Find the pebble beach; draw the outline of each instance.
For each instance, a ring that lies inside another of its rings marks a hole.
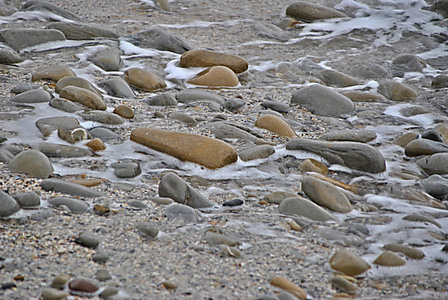
[[[189,0],[32,1],[0,0],[0,299],[256,299],[260,300],[315,299],[446,299],[448,286],[448,1],[440,0],[215,1]]]

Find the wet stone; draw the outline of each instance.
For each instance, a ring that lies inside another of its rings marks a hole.
[[[91,82],[83,78],[75,76],[66,76],[68,77],[64,77],[57,81],[56,85],[55,90],[56,93],[60,93],[65,87],[69,86],[73,86],[81,88],[86,89],[96,94],[101,97],[101,93],[93,86]]]
[[[277,192],[272,192],[266,195],[263,199],[268,202],[270,203],[279,204],[284,200],[288,198],[293,198],[298,196],[298,194],[296,193],[285,191],[275,191]]]
[[[61,98],[54,98],[50,100],[49,105],[55,108],[66,112],[73,113],[84,110],[85,108],[69,100]]]
[[[418,97],[418,93],[411,88],[399,82],[393,81],[394,80],[391,80],[387,81],[381,82],[378,88],[378,91],[387,98],[394,101],[409,101]]]
[[[18,203],[17,203],[15,199],[6,193],[0,190],[0,216],[1,218],[10,216],[11,215],[19,211],[20,207]]]
[[[391,66],[393,76],[402,77],[403,77],[406,72],[422,72],[422,70],[426,67],[426,63],[419,57],[417,55],[409,54],[401,54],[394,58],[392,62],[392,68]]]
[[[438,132],[435,128],[426,128],[422,134],[422,138],[425,139],[427,139],[438,142],[443,142],[443,138],[442,134]]]
[[[417,139],[410,142],[405,146],[405,153],[406,155],[411,157],[423,155],[431,155],[437,153],[443,153],[448,152],[448,145],[440,142],[432,141],[434,140],[425,139],[421,138],[423,139]]]
[[[135,98],[135,94],[134,92],[127,82],[122,78],[117,76],[114,76],[106,80],[101,81],[99,84],[100,88],[101,87],[105,90],[108,95],[120,98],[130,99],[134,99]]]
[[[411,247],[399,244],[394,243],[390,243],[390,244],[385,245],[382,247],[386,250],[394,252],[398,252],[403,254],[412,259],[417,259],[419,260],[424,258],[425,256],[424,252],[418,249]]]
[[[95,248],[99,245],[100,241],[97,237],[90,233],[86,232],[83,232],[79,234],[79,235],[75,240],[77,243],[89,248]]]
[[[136,226],[137,230],[142,237],[148,239],[152,239],[156,238],[159,232],[159,230],[153,223],[144,221],[139,221]]]
[[[85,212],[86,212],[89,207],[89,204],[82,200],[69,198],[61,197],[54,197],[47,201],[52,205],[57,207],[61,206],[65,206],[68,207],[70,211],[74,214],[81,214]]]
[[[93,139],[87,143],[86,142],[86,146],[87,146],[94,151],[101,151],[106,149],[106,147],[104,143],[101,139],[97,138],[95,138]]]
[[[397,138],[394,142],[396,144],[402,147],[404,147],[412,141],[418,138],[419,136],[419,134],[415,132],[408,132]]]
[[[299,165],[299,169],[304,172],[315,172],[321,174],[328,174],[329,172],[328,166],[321,162],[314,159],[307,159],[302,161]]]
[[[261,104],[262,107],[276,111],[280,113],[287,113],[291,110],[290,109],[289,105],[283,103],[277,102],[279,101],[265,100],[267,101],[263,101]]]
[[[54,170],[51,162],[45,154],[39,151],[35,150],[27,150],[16,155],[9,163],[8,166],[11,172],[23,173],[39,178],[47,178],[52,174]]]
[[[103,49],[94,54],[95,55],[89,59],[97,66],[106,71],[119,71],[122,66],[123,66],[123,62],[121,59],[120,54],[115,51],[111,49]]]
[[[16,194],[12,195],[12,196],[17,202],[21,208],[35,208],[39,206],[41,202],[40,200],[40,196],[34,192],[28,192],[24,193]]]
[[[238,155],[243,161],[247,161],[266,158],[275,153],[275,148],[270,145],[257,145],[257,146],[246,149],[239,152]]]
[[[19,63],[25,60],[24,58],[20,56],[17,52],[11,49],[5,48],[0,48],[0,64],[12,64]]]
[[[244,203],[244,201],[240,199],[232,199],[234,200],[230,200],[223,203],[222,205],[225,206],[231,207],[243,205]]]
[[[375,259],[373,263],[378,265],[385,266],[389,266],[393,267],[402,266],[406,264],[406,261],[403,259],[398,255],[393,252],[389,251],[385,251],[379,256]]]
[[[51,65],[53,66],[42,67],[37,70],[32,76],[32,82],[38,81],[41,80],[48,80],[56,82],[65,77],[72,76],[76,76],[76,74],[68,67],[64,65]]]
[[[16,94],[20,94],[27,91],[40,88],[40,86],[36,84],[32,83],[21,83],[11,88],[11,93]]]
[[[106,110],[106,105],[101,97],[97,94],[87,89],[81,88],[74,86],[67,86],[62,89],[60,93],[60,97],[73,101],[88,107],[92,109],[101,110]]]
[[[422,180],[421,183],[427,193],[435,197],[440,199],[445,197],[448,196],[448,179],[436,174],[432,175],[426,179]]]
[[[100,127],[98,127],[90,130],[89,131],[93,138],[99,138],[104,141],[108,141],[119,138],[119,135],[115,133],[109,129]]]
[[[448,75],[437,75],[433,80],[431,84],[432,87],[437,89],[446,88],[448,87]]]
[[[428,157],[424,157],[420,159],[417,160],[417,165],[430,175],[435,174],[448,174],[448,153],[438,153],[432,155]]]
[[[93,110],[86,113],[79,113],[80,116],[85,120],[98,122],[103,124],[112,125],[119,125],[124,123],[125,121],[122,117],[117,114],[108,112],[100,111],[95,111]]]
[[[79,122],[76,118],[64,116],[60,116],[62,117],[51,117],[38,119],[35,123],[39,130],[43,135],[45,137],[49,136],[53,131],[57,130],[62,126],[75,127],[79,126]]]
[[[439,228],[442,228],[442,225],[434,219],[431,217],[419,214],[410,214],[403,217],[403,220],[405,220],[413,222],[422,222],[429,223],[433,224]]]
[[[0,162],[8,163],[12,160],[15,155],[6,149],[1,148],[0,151]]]
[[[114,109],[113,113],[114,113],[126,119],[132,119],[134,116],[134,111],[129,106],[125,105],[119,105]]]
[[[52,95],[48,92],[42,89],[32,89],[34,90],[27,91],[17,95],[10,99],[11,102],[16,103],[35,103],[48,102],[52,99]]]
[[[103,193],[87,187],[74,183],[66,181],[59,179],[53,178],[51,179],[46,179],[41,182],[41,186],[43,190],[47,191],[51,191],[58,192],[75,196],[88,197],[101,197],[105,195]]]

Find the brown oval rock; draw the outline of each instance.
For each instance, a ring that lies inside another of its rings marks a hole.
[[[113,112],[114,113],[124,118],[128,119],[132,119],[134,116],[134,111],[129,106],[125,105],[120,105],[116,107]]]
[[[277,277],[272,278],[270,282],[271,285],[276,286],[292,294],[299,299],[304,300],[306,299],[306,291],[295,284],[291,281],[286,278],[277,276]]]
[[[61,79],[68,76],[76,76],[76,75],[69,67],[62,65],[57,65],[53,66],[49,66],[40,68],[32,75],[32,81],[34,82],[40,80],[50,80],[56,82],[57,82]]]
[[[369,264],[360,257],[351,251],[346,249],[340,249],[334,254],[330,260],[330,264],[332,268],[347,275],[352,276],[356,276],[361,274],[371,268]]]
[[[419,260],[424,258],[425,256],[424,252],[418,249],[403,245],[394,243],[390,243],[390,244],[385,245],[382,247],[386,250],[394,252],[399,252],[403,254],[412,259],[417,259]]]
[[[198,74],[193,78],[187,81],[188,83],[202,86],[217,87],[233,87],[239,85],[239,80],[235,73],[229,68],[224,66],[215,66],[207,69],[203,71]]]
[[[389,81],[382,82],[378,87],[378,91],[387,98],[394,101],[404,101],[411,100],[418,97],[418,93],[411,88],[399,82],[397,82],[393,80],[389,80]]]
[[[99,151],[107,149],[104,143],[101,139],[97,138],[95,138],[93,139],[87,143],[86,144],[88,147],[94,151]]]
[[[299,169],[304,172],[316,172],[320,174],[324,174],[324,175],[329,173],[328,167],[323,163],[314,159],[310,159],[312,158],[302,161],[299,165]]]
[[[150,72],[140,68],[131,68],[126,70],[123,77],[127,83],[141,89],[148,91],[153,91],[159,89],[165,88],[167,86],[162,78]]]
[[[276,134],[280,136],[287,137],[295,137],[297,136],[295,132],[288,123],[279,117],[276,116],[271,114],[267,114],[260,116],[255,123],[255,126],[261,128],[265,129]]]
[[[319,78],[328,85],[336,86],[341,87],[347,87],[357,85],[361,84],[360,80],[359,80],[353,77],[334,70],[328,69],[319,72],[318,75]]]
[[[138,128],[133,131],[131,135],[131,140],[156,150],[186,161],[197,163],[211,169],[220,168],[237,161],[237,153],[235,149],[228,144],[220,140],[195,134],[170,131],[150,128]]]
[[[286,10],[286,15],[295,19],[310,22],[317,20],[336,18],[344,18],[348,16],[334,9],[323,6],[316,4],[302,1],[298,1],[288,6]]]
[[[73,279],[68,283],[68,287],[69,287],[71,293],[75,294],[80,293],[86,293],[90,294],[95,293],[99,289],[97,286],[90,282],[86,280],[82,279]]]
[[[60,93],[60,97],[79,103],[93,109],[102,110],[106,110],[107,107],[102,98],[95,93],[89,90],[82,88],[74,86],[67,86],[62,89]]]
[[[56,84],[55,91],[56,93],[60,93],[62,89],[66,87],[67,86],[75,86],[77,87],[86,89],[91,91],[97,94],[101,97],[101,93],[87,80],[83,78],[74,76],[68,76],[59,80]]]
[[[185,52],[181,57],[180,60],[180,67],[204,67],[221,66],[225,66],[231,69],[236,73],[240,73],[246,71],[248,68],[248,62],[243,58],[239,56],[222,53],[217,52],[209,50],[193,50]]]
[[[377,257],[373,263],[378,265],[385,266],[402,266],[406,264],[406,261],[403,259],[398,255],[393,252],[389,251],[384,251],[381,255]]]

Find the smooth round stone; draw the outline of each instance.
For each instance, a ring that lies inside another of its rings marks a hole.
[[[119,293],[119,289],[115,287],[112,287],[108,286],[101,292],[99,296],[103,299],[107,299],[112,298],[113,300],[113,296],[117,295]]]
[[[240,199],[235,199],[227,201],[222,204],[224,206],[228,206],[230,207],[242,205],[244,204],[244,201]]]
[[[73,214],[81,214],[85,212],[86,212],[89,207],[89,204],[82,200],[62,197],[54,197],[47,201],[51,204],[51,205],[59,207],[60,206],[64,206],[68,207]]]
[[[425,139],[421,138],[423,139],[417,139],[410,142],[405,146],[405,154],[408,156],[412,157],[422,155],[431,155],[437,153],[443,153],[448,152],[448,145],[440,142],[432,141],[434,140]]]
[[[25,60],[24,58],[20,56],[17,52],[11,49],[5,48],[0,48],[0,64],[12,64],[19,63]]]
[[[62,126],[72,127],[74,128],[78,126],[80,127],[79,122],[76,118],[64,116],[59,117],[59,116],[55,117],[51,117],[38,119],[35,124],[43,135],[46,137],[50,135],[53,131],[57,130]]]
[[[118,139],[120,136],[109,129],[100,127],[98,127],[90,130],[89,131],[92,136],[92,137],[102,139],[100,140],[107,141],[115,139]]]
[[[32,83],[21,83],[15,86],[11,89],[11,93],[17,94],[21,94],[21,93],[35,89],[41,88],[40,87],[40,86],[36,84]]]
[[[27,193],[22,193],[13,195],[13,197],[17,202],[21,208],[34,208],[39,206],[41,202],[40,200],[40,196],[34,192],[25,192]],[[4,205],[0,205],[1,208]]]
[[[97,94],[98,96],[102,97],[100,91],[93,86],[92,83],[85,79],[80,77],[72,76],[68,76],[61,79],[56,83],[55,90],[56,93],[60,93],[65,87],[69,86],[73,86],[89,90],[90,91]]]
[[[391,69],[394,76],[403,77],[405,72],[422,72],[425,67],[426,67],[426,63],[419,57],[417,55],[409,54],[400,54],[392,60],[392,65]]]
[[[289,198],[285,199],[280,203],[279,208],[279,212],[282,214],[292,216],[302,216],[314,221],[325,222],[338,222],[339,220],[334,216],[322,208],[311,201],[301,197],[296,196],[293,198]]]
[[[239,80],[235,73],[229,68],[224,66],[215,66],[206,69],[198,74],[193,78],[187,81],[188,83],[201,86],[216,87],[234,87],[239,85]]]
[[[248,161],[258,159],[262,159],[266,158],[275,153],[275,148],[270,145],[257,145],[257,146],[246,149],[238,153],[239,157],[244,161]]]
[[[422,134],[422,138],[424,139],[427,139],[438,142],[443,142],[443,138],[441,134],[434,128],[426,128]]]
[[[39,178],[48,178],[52,174],[54,170],[51,162],[46,155],[39,151],[35,150],[27,150],[16,155],[9,163],[8,166],[11,172],[23,173]]]
[[[426,179],[422,180],[421,183],[427,193],[437,198],[444,198],[447,194],[448,196],[448,179],[443,178],[442,176],[438,175],[434,174],[436,175],[432,175]]]
[[[265,129],[280,136],[285,137],[296,137],[297,135],[295,132],[287,122],[280,118],[274,115],[268,114],[266,114],[259,117],[258,118],[255,123],[255,126],[261,128]]]
[[[204,238],[207,243],[211,246],[215,246],[225,244],[223,245],[232,246],[240,246],[241,242],[234,237],[231,237],[227,235],[212,231],[207,231],[205,234]]]
[[[237,153],[235,149],[225,142],[212,138],[195,134],[176,132],[150,128],[139,128],[132,131],[130,139],[133,141],[159,151],[175,157],[181,160],[197,163],[211,169],[220,168],[237,161]]]
[[[347,213],[352,211],[352,207],[350,203],[345,194],[333,185],[329,183],[315,178],[310,176],[306,176],[302,182],[302,189],[309,198],[314,202],[319,205],[327,208],[331,210],[336,212]]]
[[[287,278],[277,276],[271,279],[270,282],[271,285],[278,287],[292,294],[299,299],[304,300],[307,298],[306,293],[306,291],[301,288]]]
[[[226,101],[224,104],[224,108],[230,111],[235,112],[237,111],[246,104],[244,100],[240,98],[231,98],[227,100]]]
[[[96,251],[92,256],[93,261],[97,263],[104,263],[108,261],[109,259],[109,255],[106,253],[102,251]]]
[[[318,115],[331,116],[340,116],[350,114],[354,111],[354,103],[348,98],[327,87],[318,84],[314,84],[309,86],[301,88],[292,95],[291,104],[298,104],[304,107],[313,113]]]
[[[181,122],[185,123],[189,125],[196,125],[197,123],[196,119],[185,113],[176,111],[172,111],[174,112],[169,113],[168,117],[171,119],[177,120]]]
[[[66,112],[73,113],[84,110],[85,108],[69,100],[61,98],[54,98],[50,100],[49,104],[50,106],[55,108]]]
[[[388,251],[397,252],[401,253],[412,259],[416,259],[420,260],[424,258],[425,256],[424,252],[418,249],[399,244],[393,243],[389,243],[391,244],[384,245],[383,248]]]
[[[330,264],[333,269],[343,273],[350,276],[356,276],[361,274],[371,268],[369,264],[360,257],[351,251],[346,249],[340,249],[334,254],[330,260]]]
[[[324,174],[324,175],[329,173],[328,167],[323,163],[319,161],[312,159],[306,159],[299,164],[299,169],[304,172],[315,172],[320,174]]]
[[[31,47],[50,42],[62,41],[66,40],[66,39],[63,33],[57,30],[49,29],[25,28],[20,29],[6,29],[0,30],[0,40],[7,45],[16,51],[22,50],[26,48]]]
[[[163,176],[160,182],[158,191],[160,197],[168,197],[174,200],[178,203],[184,204],[194,208],[205,208],[214,206],[214,203],[210,201],[204,196],[192,187],[181,178],[177,175],[173,173],[168,173]]]
[[[248,68],[248,62],[243,58],[239,56],[216,52],[214,51],[200,49],[202,50],[193,50],[186,52],[181,56],[179,65],[186,68],[193,67],[203,67],[224,66],[234,71],[232,72],[238,73],[245,72]]]
[[[242,139],[252,141],[258,144],[275,144],[268,141],[263,140],[260,138],[252,134],[252,129],[242,126],[226,122],[217,121],[206,125],[210,130],[215,137],[219,139]]]
[[[107,107],[102,98],[95,93],[87,89],[81,88],[74,86],[67,86],[62,89],[60,93],[60,97],[79,103],[92,109],[101,110],[106,110]]]
[[[312,3],[302,1],[298,1],[288,6],[286,10],[286,15],[300,21],[312,22],[313,21],[326,19],[339,18],[345,18],[348,16],[343,13],[331,8]]]
[[[90,149],[86,149],[78,147],[60,144],[44,143],[40,143],[37,147],[37,149],[46,155],[50,157],[72,157],[91,156],[94,154]]]
[[[409,132],[407,133],[406,133],[396,139],[395,139],[394,143],[402,147],[404,147],[412,141],[417,139],[418,137],[419,139],[419,134],[415,132]]]
[[[177,106],[178,104],[177,100],[175,98],[171,93],[167,92],[166,93],[162,93],[155,96],[145,101],[145,103],[146,103],[151,106]]]
[[[112,275],[105,269],[99,269],[95,275],[95,278],[99,281],[106,281],[112,279]]]
[[[194,89],[187,89],[178,93],[176,96],[177,101],[179,102],[188,104],[196,102],[213,102],[218,104],[222,106],[224,105],[225,101],[221,96],[209,91]]]
[[[68,67],[63,65],[56,65],[54,66],[50,66],[39,68],[32,76],[32,81],[34,82],[40,80],[50,80],[56,82],[57,82],[61,79],[68,76],[75,76],[76,78],[76,74]]]
[[[387,98],[394,101],[409,101],[418,97],[418,93],[411,88],[399,82],[392,80],[388,80],[390,81],[385,81],[380,83],[378,87],[378,92],[385,96]]]
[[[52,95],[48,92],[42,89],[34,89],[22,93],[17,95],[10,99],[11,102],[16,103],[35,103],[48,102],[52,99]]]
[[[165,216],[169,219],[181,219],[187,222],[194,222],[198,221],[199,217],[195,210],[192,208],[186,205],[180,204],[174,204],[167,207],[164,212],[164,216]]]
[[[123,66],[123,62],[119,54],[115,51],[111,49],[103,49],[98,52],[92,57],[90,58],[93,63],[97,66],[106,71],[119,71],[122,66]]]
[[[388,99],[385,98],[385,97],[377,93],[366,92],[360,91],[346,91],[348,92],[344,92],[341,94],[348,98],[354,102],[382,102]]]
[[[62,289],[67,283],[70,279],[72,277],[68,274],[60,274],[54,277],[52,282],[51,287],[57,289]]]
[[[324,133],[321,137],[321,139],[331,141],[348,141],[366,143],[376,139],[377,135],[374,131],[362,129],[352,129],[348,130],[331,130]]]
[[[170,205],[174,203],[174,200],[170,198],[166,197],[152,197],[148,199],[155,203],[159,205]]]
[[[14,198],[9,195],[6,193],[0,190],[0,217],[7,217],[15,213],[20,210],[20,206],[19,205]]]
[[[129,84],[138,88],[142,89],[146,91],[152,91],[165,88],[167,86],[162,78],[150,72],[140,68],[131,68],[126,70],[123,76],[124,80]]]
[[[268,194],[263,198],[266,201],[270,203],[277,204],[279,204],[284,200],[288,198],[293,198],[298,196],[298,194],[297,193],[282,191],[276,191]]]
[[[448,75],[439,75],[435,77],[432,82],[431,85],[433,88],[439,89],[448,87]]]
[[[101,197],[105,195],[103,193],[87,187],[74,183],[55,178],[48,179],[44,179],[40,184],[43,190],[48,191],[58,192],[75,196],[88,197]]]
[[[277,102],[279,101],[265,100],[267,101],[263,101],[261,104],[262,107],[276,111],[280,113],[287,113],[291,110],[290,109],[289,105],[283,103]]]
[[[181,54],[194,48],[188,43],[182,40],[176,36],[161,27],[157,26],[153,26],[148,29],[137,33],[136,36],[132,36],[127,38],[128,41],[137,46],[145,48],[151,48],[160,50],[164,51],[168,51],[176,53]]]
[[[138,200],[132,200],[128,202],[129,206],[140,209],[147,209],[148,207],[148,205],[142,201]]]
[[[356,293],[359,289],[357,286],[350,281],[345,278],[341,276],[334,276],[333,278],[332,276],[331,282],[332,286],[338,289],[343,292],[350,294],[352,294]]]
[[[108,79],[100,82],[99,85],[101,87],[105,90],[108,95],[120,98],[130,99],[134,99],[135,98],[135,94],[131,87],[129,85],[123,78],[116,76],[115,76]]]
[[[161,283],[162,286],[169,290],[177,289],[179,287],[176,284],[170,281],[165,281]]]
[[[65,291],[59,290],[52,288],[46,288],[42,290],[40,297],[44,300],[61,300],[66,299],[69,295],[70,294]]]
[[[96,292],[100,289],[97,286],[90,282],[86,280],[82,279],[72,279],[68,284],[69,289],[71,294],[84,293],[91,294]]]
[[[115,175],[120,178],[132,178],[137,176],[141,174],[142,172],[141,168],[139,163],[131,160],[124,160],[117,163],[112,164],[111,167],[115,169],[114,172]]]
[[[102,140],[98,138],[95,138],[93,139],[87,143],[86,142],[86,146],[87,146],[94,151],[101,151],[106,149],[106,146]]]
[[[424,157],[416,161],[418,166],[423,169],[426,173],[430,175],[435,174],[448,174],[448,153],[438,153],[432,155],[428,157]]]
[[[388,266],[392,267],[402,266],[406,264],[406,261],[403,259],[398,255],[393,252],[389,251],[385,251],[379,256],[375,259],[373,263],[379,265],[384,266]]]
[[[334,70],[327,69],[319,72],[316,76],[320,78],[322,81],[328,85],[340,87],[348,87],[358,85],[362,82],[359,80],[353,77]]]
[[[119,105],[114,109],[113,113],[114,113],[126,119],[131,119],[134,117],[134,113],[133,109],[126,105]]]
[[[159,229],[153,224],[149,222],[143,221],[141,221],[137,223],[136,227],[139,233],[145,238],[151,239],[156,238],[159,232]]]
[[[97,237],[90,233],[86,232],[81,232],[76,240],[76,242],[86,247],[91,248],[95,248],[99,245],[100,241]]]
[[[434,128],[439,134],[439,135],[444,143],[448,143],[448,125],[443,123],[438,123]]]
[[[48,25],[47,28],[56,29],[64,33],[67,39],[72,40],[89,40],[94,39],[99,37],[110,38],[117,38],[121,35],[112,28],[109,27],[103,24],[96,24],[90,23],[88,24],[76,22],[53,22]]]
[[[107,112],[103,111],[92,111],[94,110],[83,113],[79,113],[80,116],[85,120],[98,122],[103,124],[112,125],[119,125],[124,123],[125,121],[122,117],[114,113]]]

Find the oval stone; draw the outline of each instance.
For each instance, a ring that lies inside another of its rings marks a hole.
[[[343,13],[331,8],[312,3],[302,1],[298,1],[288,6],[286,10],[286,15],[295,19],[310,22],[318,20],[326,19],[339,18],[344,18],[348,16]]]
[[[396,267],[398,266],[402,266],[406,264],[406,261],[400,257],[400,256],[393,252],[389,251],[385,251],[375,259],[373,263],[378,265],[385,266],[392,266]]]
[[[98,94],[86,89],[74,86],[66,86],[61,90],[60,95],[61,98],[65,98],[72,101],[79,103],[93,109],[102,110],[106,110],[107,106],[102,99]]]
[[[414,99],[418,97],[418,93],[411,88],[402,83],[392,80],[388,80],[390,81],[381,82],[378,87],[378,92],[385,96],[387,98],[394,101],[406,101]]]
[[[35,150],[27,150],[20,153],[13,158],[8,164],[10,171],[14,172],[23,173],[39,178],[47,178],[54,172],[52,164],[46,155],[39,151]]]
[[[134,130],[131,135],[131,140],[156,150],[162,152],[180,159],[197,163],[211,169],[220,168],[237,161],[237,153],[235,149],[225,142],[212,138],[190,133],[184,133],[164,130],[149,128],[140,128]]]
[[[56,84],[55,91],[56,93],[60,93],[62,89],[66,87],[67,86],[75,86],[77,87],[86,89],[97,94],[98,94],[98,96],[102,97],[100,92],[87,80],[83,78],[74,76],[68,76],[59,80]]]
[[[119,105],[114,109],[113,113],[114,113],[122,117],[127,119],[131,119],[134,117],[134,113],[133,109],[126,105]]]
[[[292,216],[296,215],[305,217],[314,221],[318,221],[323,222],[332,221],[334,222],[339,220],[334,216],[325,210],[321,207],[310,201],[304,198],[300,197],[294,197],[285,199],[280,203],[279,208],[279,213]]]
[[[18,103],[35,103],[48,102],[52,99],[52,95],[48,92],[42,89],[34,89],[22,93],[17,95],[10,99],[11,102]]]
[[[103,49],[95,54],[91,59],[94,64],[102,69],[106,71],[119,71],[123,64],[123,62],[121,59],[120,54],[115,51],[111,49]]]
[[[217,52],[209,50],[199,49],[201,50],[193,50],[185,52],[181,57],[179,65],[186,68],[193,67],[201,67],[224,66],[230,68],[233,72],[238,73],[245,72],[248,68],[248,63],[245,59],[240,56],[222,53]]]
[[[357,79],[353,77],[334,70],[327,69],[319,72],[317,76],[318,77],[324,82],[328,85],[340,87],[347,87],[361,84],[360,80]]]
[[[140,68],[131,68],[126,70],[123,76],[125,81],[129,84],[138,88],[142,89],[146,91],[152,91],[164,88],[167,86],[162,78],[150,72]]]
[[[40,80],[50,80],[56,82],[65,77],[72,76],[76,76],[76,75],[69,67],[62,65],[54,65],[56,66],[51,66],[43,67],[39,68],[32,76],[32,81],[34,82]]]
[[[367,262],[357,255],[351,251],[346,249],[340,249],[334,254],[330,260],[330,264],[333,269],[343,273],[350,276],[356,276],[361,274],[371,268],[371,267]]]
[[[196,85],[214,87],[233,87],[239,85],[239,80],[235,73],[229,68],[224,66],[215,66],[206,69],[198,74],[193,78],[187,81],[188,83]]]
[[[15,199],[6,193],[1,190],[0,191],[0,218],[7,217],[11,215],[20,210],[19,204],[17,203]]]
[[[297,135],[295,132],[287,122],[280,118],[274,115],[270,114],[267,114],[260,116],[255,123],[255,127],[263,128],[280,136],[285,137],[296,137]]]
[[[417,160],[417,165],[430,175],[435,174],[448,174],[448,153],[438,153],[432,155],[428,157],[424,157],[420,159]]]

